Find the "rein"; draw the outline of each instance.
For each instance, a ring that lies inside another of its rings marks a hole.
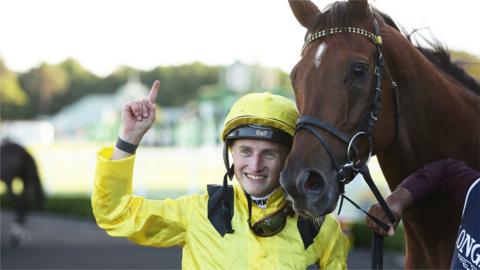
[[[375,34],[360,28],[352,27],[337,27],[319,31],[308,35],[302,48],[302,55],[307,45],[317,39],[340,33],[353,33],[363,35],[372,41],[376,48],[377,55],[374,72],[375,80],[375,85],[374,92],[370,101],[368,113],[360,124],[358,129],[352,137],[337,128],[314,117],[305,115],[300,117],[297,121],[296,128],[296,133],[303,129],[311,133],[324,147],[337,173],[337,179],[339,184],[341,199],[339,209],[339,214],[343,205],[343,200],[346,199],[356,207],[366,214],[380,226],[387,231],[389,226],[371,215],[360,207],[345,195],[345,185],[349,183],[356,175],[361,174],[388,218],[392,225],[395,221],[395,218],[375,184],[368,169],[368,163],[372,154],[373,149],[372,136],[372,131],[378,119],[378,115],[380,110],[381,92],[381,84],[383,76],[384,60],[382,52],[382,40],[377,20],[373,20]],[[342,165],[340,165],[327,143],[326,143],[317,129],[325,131],[329,133],[342,142],[347,145],[347,162]],[[380,234],[374,233],[372,245],[372,269],[383,269],[383,238]],[[367,139],[369,146],[369,152],[366,161],[359,160],[355,161],[352,155],[358,153],[355,142],[363,137]],[[399,106],[397,88],[397,84],[390,78],[393,93],[395,101],[395,128],[394,139],[396,138],[398,131]]]

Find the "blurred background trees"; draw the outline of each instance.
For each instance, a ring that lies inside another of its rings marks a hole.
[[[2,59],[0,59],[0,112],[2,116],[14,114],[14,111],[30,102],[29,96],[27,94],[21,87],[19,83],[18,78],[16,74],[8,70],[4,63]]]
[[[35,119],[44,116],[50,116],[85,96],[91,94],[113,93],[120,86],[126,82],[131,74],[136,74],[145,86],[150,86],[155,79],[160,79],[162,83],[162,93],[158,98],[157,102],[161,107],[182,106],[193,100],[198,100],[206,86],[216,85],[212,89],[216,91],[228,91],[221,79],[226,67],[222,66],[210,66],[200,63],[194,63],[175,66],[157,67],[148,71],[136,70],[130,67],[121,67],[105,77],[99,77],[83,67],[74,59],[68,59],[58,64],[51,64],[43,63],[25,72],[16,73],[8,69],[0,57],[0,111],[2,120]],[[480,79],[480,58],[465,52],[452,51],[452,56],[468,73],[478,80]],[[276,83],[273,87],[274,91],[287,96],[293,96],[288,74],[279,69],[269,69],[269,74],[274,74]],[[253,83],[254,91],[272,90],[272,86],[267,89],[262,89],[261,83]]]
[[[225,67],[217,66],[209,66],[199,63],[194,63],[177,66],[157,67],[149,71],[142,71],[127,67],[120,67],[108,76],[102,78],[85,69],[75,59],[68,59],[56,65],[44,63],[23,73],[15,73],[9,70],[0,58],[0,74],[1,116],[2,120],[31,119],[44,115],[45,116],[53,115],[64,107],[70,105],[84,96],[89,94],[112,93],[121,85],[125,83],[131,74],[137,74],[143,84],[150,86],[155,79],[160,79],[162,83],[162,92],[157,101],[161,106],[181,106],[192,100],[198,99],[201,86],[218,84],[220,73]],[[283,85],[290,85],[284,83],[289,76],[280,70],[275,70],[283,80]]]

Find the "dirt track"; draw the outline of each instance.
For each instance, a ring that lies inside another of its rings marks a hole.
[[[35,213],[29,216],[26,227],[29,232],[29,241],[13,249],[9,244],[10,224],[12,220],[12,212],[1,210],[1,269],[177,269],[181,267],[181,248],[150,248],[137,246],[124,239],[112,238],[106,235],[92,220],[72,218],[42,213]],[[369,269],[370,254],[368,249],[354,249],[349,256],[348,263],[348,269]],[[402,268],[402,256],[395,253],[387,252],[384,256],[384,269],[395,269]]]

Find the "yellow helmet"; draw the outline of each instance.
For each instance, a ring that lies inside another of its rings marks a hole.
[[[292,139],[295,131],[296,122],[298,114],[295,104],[290,100],[284,97],[267,92],[263,93],[254,93],[248,94],[242,97],[235,102],[225,120],[223,129],[221,133],[221,139],[225,142],[230,139],[247,138],[264,139],[286,144],[291,144]]]

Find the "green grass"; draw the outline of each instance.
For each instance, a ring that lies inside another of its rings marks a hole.
[[[32,210],[35,211],[39,211],[64,215],[69,216],[86,217],[93,218],[92,209],[90,203],[90,198],[83,196],[51,196],[47,198],[44,209],[40,210]],[[11,202],[6,200],[6,198],[3,194],[0,198],[2,208],[12,209],[13,205]]]
[[[225,169],[222,160],[222,147],[201,148],[141,147],[137,152],[134,173],[134,191],[138,194],[145,194],[153,190],[179,190],[186,194],[194,191],[198,191],[208,183],[221,183]],[[92,192],[96,162],[96,153],[104,146],[110,146],[107,144],[89,143],[58,142],[48,145],[33,145],[28,147],[29,151],[35,158],[46,194],[81,194],[88,196]],[[5,187],[0,184],[0,191],[4,191]]]
[[[32,210],[36,211],[52,213],[69,216],[84,217],[93,218],[93,214],[91,204],[91,200],[90,196],[86,196],[82,194],[69,194],[63,195],[52,195],[47,197],[45,204],[44,209],[38,210]],[[155,198],[160,199],[170,197],[179,196],[180,192],[170,191],[168,192],[156,193]],[[7,200],[5,195],[0,195],[0,203],[2,208],[12,209],[13,207],[12,202]]]
[[[370,247],[372,242],[373,233],[364,222],[357,222],[351,225],[351,231],[353,236],[354,246]],[[405,249],[404,236],[404,232],[403,225],[401,224],[395,229],[395,235],[390,237],[384,237],[384,249],[398,251],[403,252]]]

